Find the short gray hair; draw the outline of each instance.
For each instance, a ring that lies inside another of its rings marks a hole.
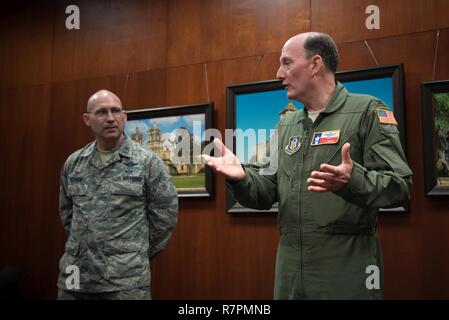
[[[334,41],[328,34],[322,33],[312,33],[304,42],[304,48],[306,51],[306,56],[308,59],[313,55],[320,55],[323,60],[324,64],[328,70],[335,74],[337,69],[339,60],[339,56],[338,49]]]

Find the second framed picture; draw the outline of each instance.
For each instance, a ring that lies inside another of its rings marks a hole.
[[[421,86],[422,100],[422,110],[423,132],[424,152],[425,182],[426,196],[449,196],[449,80],[444,81],[435,81],[423,82]]]
[[[210,142],[202,140],[205,130],[212,128],[213,116],[213,102],[204,104],[191,105],[127,111],[128,120],[125,126],[125,132],[127,136],[151,149],[160,156],[172,178],[180,198],[195,197],[212,197],[214,192],[214,175],[212,170],[204,164],[201,158],[202,149]]]
[[[268,81],[232,85],[227,87],[226,103],[227,115],[226,128],[236,130],[234,145],[239,159],[244,165],[259,160],[260,155],[265,154],[265,146],[271,131],[286,113],[298,110],[304,107],[301,103],[288,99],[281,81],[272,80]],[[375,96],[384,102],[393,113],[398,122],[398,128],[400,132],[400,139],[405,152],[405,138],[403,76],[403,68],[402,64],[393,65],[339,72],[336,75],[336,79],[342,83],[351,93],[369,94]],[[227,197],[227,213],[277,213],[278,208],[276,203],[270,210],[255,210],[246,207],[237,202],[228,188]],[[250,144],[245,133],[249,128],[264,134],[257,134],[257,143]],[[379,211],[396,212],[408,212],[408,206],[395,208],[381,209]]]

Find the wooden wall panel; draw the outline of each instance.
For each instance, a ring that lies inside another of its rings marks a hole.
[[[444,80],[449,79],[449,59],[447,58],[449,50],[449,29],[441,29],[438,40],[437,54],[435,68],[435,78],[426,80]],[[430,57],[426,58],[429,59]]]
[[[346,71],[356,69],[371,67],[375,67],[376,65],[375,61],[371,55],[369,50],[367,46],[364,42],[360,41],[358,42],[342,43],[338,44],[339,56],[339,60],[338,71]]]
[[[65,8],[74,1],[66,1],[58,2],[55,9],[55,29],[53,67],[52,81],[61,81],[133,72],[163,67],[165,66],[166,47],[166,35],[165,31],[166,19],[166,1],[161,0],[153,1],[140,1],[136,0],[128,1],[111,0],[107,1],[94,1],[82,0],[77,2],[80,10],[80,30],[68,30],[65,26],[66,17]]]
[[[338,1],[316,0],[311,0],[311,30],[329,33],[337,42],[346,42],[390,36],[425,31],[440,28],[444,28],[449,27],[449,23],[445,15],[449,8],[449,2],[442,0],[379,0],[375,1],[369,0],[344,0]],[[380,29],[368,30],[365,25],[368,14],[365,13],[366,7],[373,4],[380,8]]]
[[[166,69],[157,69],[149,71],[136,73],[125,76],[128,78],[127,83],[125,86],[125,92],[122,100],[125,110],[143,109],[166,106]]]
[[[20,6],[14,5],[3,5],[5,6],[0,23],[0,38],[1,42],[0,51],[0,87],[11,87],[35,84],[46,83],[50,82],[51,76],[52,42],[53,28],[53,6],[47,1],[24,2]]]
[[[52,211],[53,204],[57,203],[57,195],[51,190],[49,182],[53,168],[48,162],[51,148],[48,142],[50,131],[49,119],[50,101],[50,85],[29,87],[2,89],[0,95],[0,104],[8,116],[2,117],[0,132],[0,143],[2,154],[1,187],[0,200],[2,207],[0,218],[1,231],[0,236],[1,247],[0,266],[9,265],[16,265],[30,268],[29,280],[28,284],[35,288],[41,288],[42,293],[51,291],[50,277],[54,275],[55,265],[51,258],[55,244],[53,237],[58,225],[56,212]],[[35,291],[33,295],[38,296],[39,292]]]
[[[294,34],[309,30],[309,1],[303,0],[287,0],[280,2],[276,2],[268,0],[219,0],[215,1],[201,0],[184,1],[180,0],[169,1],[168,52],[168,65],[170,66],[212,61],[249,56],[261,53],[278,52],[284,41]]]

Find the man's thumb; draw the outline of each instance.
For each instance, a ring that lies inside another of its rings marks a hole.
[[[349,151],[350,147],[350,145],[349,143],[345,143],[342,148],[342,163],[346,164],[350,164],[352,163],[352,159],[351,159]]]

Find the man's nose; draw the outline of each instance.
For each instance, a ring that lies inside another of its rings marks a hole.
[[[282,67],[283,66],[280,66],[277,72],[276,77],[277,79],[281,80],[285,79],[285,75],[283,70]]]
[[[115,121],[115,117],[113,115],[111,110],[108,110],[106,117],[106,119],[108,122],[112,122]]]

